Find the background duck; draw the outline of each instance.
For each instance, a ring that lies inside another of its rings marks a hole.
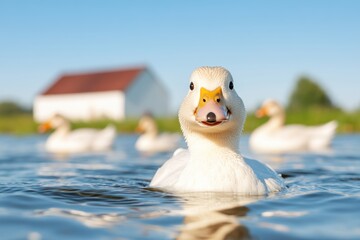
[[[249,142],[251,149],[257,152],[266,153],[280,153],[310,150],[319,150],[327,148],[335,134],[337,126],[337,121],[332,121],[322,125],[316,126],[307,126],[298,124],[296,125],[285,125],[285,112],[279,103],[272,99],[267,99],[256,112],[257,117],[269,116],[270,118],[266,123],[254,130],[250,137]]]
[[[57,153],[80,153],[92,151],[104,151],[109,149],[112,147],[114,140],[116,136],[116,128],[112,125],[107,126],[105,129],[100,130],[88,128],[79,129],[71,131],[70,122],[64,117],[58,114],[56,114],[51,118],[47,121],[39,126],[39,132],[45,132],[50,129],[56,129],[48,138],[45,145],[46,150],[50,152]]]
[[[260,195],[280,190],[285,186],[282,178],[271,168],[255,160],[244,158],[239,151],[239,140],[246,116],[245,108],[242,100],[235,91],[232,77],[228,70],[221,67],[200,67],[193,72],[190,78],[190,89],[182,103],[179,112],[179,121],[188,146],[188,150],[180,149],[175,152],[172,158],[159,168],[149,186],[176,192],[234,192],[246,195]]]
[[[136,131],[142,133],[137,140],[135,144],[136,149],[141,152],[152,152],[150,153],[159,152],[170,152],[174,150],[179,147],[179,143],[181,139],[180,135],[178,134],[163,133],[159,134],[158,128],[154,118],[148,113],[143,115],[138,124]]]

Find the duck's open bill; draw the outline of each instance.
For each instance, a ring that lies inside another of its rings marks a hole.
[[[214,124],[219,123],[223,121],[228,120],[229,116],[228,110],[224,103],[221,86],[214,90],[210,91],[204,88],[200,88],[200,96],[198,105],[196,109],[195,114],[196,121],[209,124]]]

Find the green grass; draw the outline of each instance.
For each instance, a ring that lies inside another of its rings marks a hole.
[[[297,112],[288,113],[286,121],[287,124],[297,124],[316,125],[325,123],[332,120],[337,120],[339,124],[337,131],[340,133],[351,133],[360,132],[360,111],[350,113],[337,110],[313,109],[306,112],[296,113]],[[38,124],[34,122],[31,114],[20,114],[18,115],[0,116],[0,133],[22,135],[37,133]],[[138,121],[137,119],[127,119],[119,122],[106,120],[87,122],[76,122],[72,124],[72,129],[88,127],[100,129],[111,123],[116,127],[119,133],[133,133],[137,125]],[[175,116],[168,118],[162,118],[156,119],[160,131],[180,132],[180,126],[177,117]],[[259,126],[264,123],[268,119],[258,119],[251,113],[249,113],[245,124],[244,131],[245,133],[249,133]]]
[[[32,116],[31,114],[18,114],[16,115],[1,115],[0,118],[0,133],[7,134],[11,134],[22,135],[36,133],[37,129],[37,124],[33,121]]]
[[[109,124],[114,124],[112,125],[116,126],[118,132],[123,133],[131,133],[135,132],[136,127],[138,123],[138,119],[126,119],[119,122],[107,120],[102,120],[90,122],[74,122],[72,125],[74,129],[79,128],[87,128],[85,127],[101,129],[105,127]],[[169,132],[179,132],[180,130],[180,125],[179,125],[177,117],[174,117],[170,118],[166,118],[156,119],[157,124],[159,129],[159,131],[164,132],[164,131]]]
[[[33,134],[37,133],[37,129],[39,124],[34,121],[31,114],[20,114],[18,115],[0,116],[0,133],[5,134],[11,134],[22,135]],[[133,133],[138,123],[138,119],[126,119],[120,122],[108,120],[101,120],[89,122],[82,122],[80,121],[72,123],[72,129],[85,128],[93,128],[100,129],[105,127],[109,124],[113,124],[117,129],[118,132],[123,133]],[[160,131],[175,132],[180,132],[180,126],[177,117],[172,117],[168,118],[155,119],[158,125]]]

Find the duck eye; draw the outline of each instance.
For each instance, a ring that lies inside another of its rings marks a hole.
[[[232,90],[234,86],[232,80],[229,84],[229,88]]]
[[[194,89],[194,85],[192,81],[190,84],[190,90],[193,90]]]

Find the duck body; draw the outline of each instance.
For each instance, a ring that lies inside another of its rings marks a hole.
[[[153,153],[158,152],[169,152],[173,151],[178,148],[181,137],[177,134],[167,133],[158,133],[158,129],[155,121],[153,117],[149,114],[145,114],[140,120],[137,127],[137,131],[142,133],[137,140],[135,144],[136,149],[141,152]]]
[[[177,134],[164,133],[155,135],[147,134],[142,134],[138,139],[136,142],[135,146],[138,151],[143,152],[167,152],[175,150],[178,146],[181,138],[178,134]]]
[[[297,124],[289,125],[285,125],[285,115],[284,111],[278,103],[273,100],[266,100],[260,110],[260,114],[263,110],[266,115],[270,116],[270,119],[266,123],[254,130],[250,137],[249,142],[251,149],[260,153],[268,153],[273,154],[306,151],[310,150],[313,151],[325,149],[329,146],[335,134],[337,126],[337,121],[332,121],[322,125],[316,126],[308,126]]]
[[[274,170],[256,160],[245,158],[239,155],[230,152],[226,154],[221,154],[221,156],[212,155],[211,158],[201,158],[194,160],[188,150],[181,150],[163,165],[157,172],[150,184],[151,187],[155,187],[175,192],[232,192],[244,195],[263,195],[272,192],[280,191],[284,186],[283,180]]]
[[[50,128],[55,128],[54,132],[50,134],[45,144],[46,151],[53,153],[65,154],[104,151],[108,150],[112,147],[114,140],[116,136],[116,130],[113,125],[109,125],[105,128],[101,130],[94,129],[88,128],[84,128],[71,131],[69,122],[63,117],[59,115],[57,115],[39,127],[45,131]]]
[[[45,146],[47,151],[55,153],[79,153],[97,151],[102,151],[109,150],[112,146],[116,133],[114,126],[109,126],[102,130],[91,129],[89,128],[80,129],[69,132],[56,131],[50,135],[47,141]]]
[[[191,78],[190,91],[184,100],[179,111],[179,121],[188,146],[188,150],[182,149],[177,150],[171,159],[166,162],[156,173],[149,186],[175,192],[231,192],[246,195],[261,195],[281,190],[284,186],[283,179],[270,167],[258,161],[242,157],[239,151],[239,140],[246,114],[242,100],[233,89],[232,77],[228,71],[220,67],[203,67],[194,71]]]

